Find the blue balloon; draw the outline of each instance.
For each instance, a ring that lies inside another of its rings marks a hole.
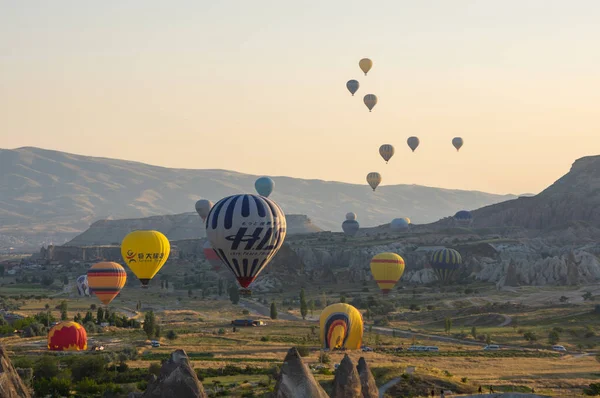
[[[396,218],[395,220],[394,218],[390,224],[391,229],[394,230],[405,230],[409,228],[409,225],[407,221],[403,218]]]
[[[350,220],[346,219],[342,224],[342,228],[344,232],[347,236],[355,236],[357,233],[359,229],[359,223],[355,220]]]
[[[470,220],[473,218],[471,212],[465,210],[461,210],[456,213],[454,217],[455,218],[458,220]]]
[[[255,188],[258,194],[262,196],[267,197],[271,194],[274,188],[274,182],[271,178],[267,177],[261,177],[256,180],[255,184]]]

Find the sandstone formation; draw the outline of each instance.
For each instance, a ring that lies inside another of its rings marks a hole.
[[[357,368],[359,375],[361,384],[362,394],[362,398],[378,398],[379,394],[377,386],[374,378],[367,363],[363,357],[361,357],[358,362]]]
[[[5,398],[30,398],[31,396],[30,392],[21,379],[14,368],[2,346],[0,346],[0,397]]]
[[[274,398],[327,398],[328,396],[316,380],[307,366],[303,362],[295,346],[289,350],[279,373],[274,391],[271,396]]]
[[[359,398],[363,397],[361,381],[359,373],[349,357],[346,353],[335,373],[331,398]]]
[[[184,350],[177,350],[172,353],[170,357],[162,366],[159,376],[151,381],[148,386],[142,397],[145,398],[170,398],[174,397],[181,398],[206,398],[207,396],[202,385],[190,364],[189,359]]]

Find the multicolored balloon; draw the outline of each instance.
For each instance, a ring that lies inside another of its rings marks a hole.
[[[138,230],[130,233],[124,238],[121,244],[121,253],[124,260],[127,265],[139,279],[143,286],[147,286],[150,281],[162,267],[167,260],[170,253],[170,244],[166,236],[157,231],[151,230]]]
[[[267,197],[271,194],[274,188],[274,182],[271,178],[267,177],[259,177],[255,182],[255,188],[258,194],[262,196]]]
[[[367,58],[364,58],[359,61],[359,65],[360,69],[364,72],[365,76],[367,75],[368,71],[372,68],[373,64],[373,61]]]
[[[416,150],[420,143],[420,142],[419,138],[415,136],[412,136],[407,139],[407,143],[410,148],[412,151],[413,152]]]
[[[78,323],[71,321],[65,321],[59,323],[50,329],[47,338],[47,346],[48,350],[57,351],[79,351],[87,349],[87,334],[85,328]]]
[[[460,137],[456,137],[452,139],[452,145],[456,148],[457,152],[458,152],[463,145],[463,139]]]
[[[366,105],[370,112],[371,112],[375,105],[377,104],[378,100],[375,94],[366,94],[363,100],[365,105]]]
[[[459,224],[465,226],[469,225],[473,221],[473,217],[471,212],[466,210],[462,210],[457,212],[454,216],[455,221]]]
[[[409,224],[411,224],[411,222],[410,218],[406,217],[403,217],[404,220]]]
[[[359,82],[356,80],[349,80],[346,84],[346,86],[349,91],[352,95],[353,97],[359,88]]]
[[[374,192],[380,183],[381,183],[382,179],[381,175],[377,172],[370,172],[367,176],[366,180],[373,190]]]
[[[203,246],[203,252],[205,256],[206,259],[213,268],[214,271],[220,271],[220,270],[223,265],[223,263],[213,248],[209,240],[206,240],[206,241]]]
[[[88,282],[94,293],[104,305],[108,305],[120,292],[126,283],[127,275],[125,270],[120,264],[112,262],[100,262],[95,264],[88,270],[87,277]]]
[[[440,282],[447,283],[453,280],[455,274],[462,264],[462,259],[460,253],[454,249],[444,248],[435,251],[431,256],[430,263]]]
[[[224,198],[217,202],[209,214],[206,223],[207,236],[216,253],[225,265],[232,271],[241,287],[247,288],[267,265],[283,245],[287,228],[285,215],[277,203],[263,196],[248,194],[240,194]]]
[[[395,253],[391,253],[380,253],[373,257],[370,263],[371,272],[374,278],[384,295],[388,294],[402,276],[405,269],[405,263],[402,257]]]
[[[342,303],[327,306],[320,315],[320,339],[322,348],[327,350],[340,349],[346,349],[355,350],[361,348],[364,327],[361,313],[354,307],[348,304]]]
[[[347,219],[342,224],[342,229],[347,236],[355,236],[359,230],[360,226],[357,220]]]
[[[394,154],[395,150],[393,146],[389,144],[385,144],[380,146],[379,151],[380,154],[383,159],[388,163],[388,162]]]
[[[86,275],[82,275],[77,278],[76,283],[79,295],[82,296],[90,296],[90,291],[87,277],[87,273]]]
[[[204,222],[206,221],[206,218],[209,212],[213,205],[214,204],[210,201],[206,199],[201,199],[196,202],[195,207],[195,208],[197,212]]]

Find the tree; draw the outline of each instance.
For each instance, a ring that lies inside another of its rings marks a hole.
[[[149,311],[145,313],[143,329],[146,334],[148,339],[149,339],[153,337],[155,333],[156,321],[153,311]]]
[[[486,344],[490,345],[492,341],[491,336],[489,333],[487,334],[486,335]]]
[[[223,295],[224,289],[224,284],[222,279],[219,279],[218,282],[218,295],[221,296]]]
[[[164,289],[164,280],[161,280],[161,289]]]
[[[569,298],[565,296],[561,296],[559,300],[561,303],[565,303],[569,301]]]
[[[93,323],[94,321],[93,315],[91,311],[87,311],[85,316],[83,319],[83,323],[84,325],[88,323]]]
[[[445,330],[448,335],[452,327],[452,319],[448,317],[446,318],[445,319]]]
[[[588,291],[586,291],[582,296],[584,300],[584,301],[591,300],[589,301],[594,301],[594,298],[592,293]]]
[[[189,289],[188,292],[188,296],[190,299],[193,295],[193,293],[191,289]]]
[[[523,336],[525,340],[529,342],[533,342],[537,341],[537,335],[534,333],[536,332],[527,331],[529,332],[525,332]]]
[[[307,303],[305,299],[305,293],[304,289],[301,289],[300,298],[300,310],[302,318],[305,319],[308,312],[308,308]]]
[[[97,319],[98,323],[100,323],[104,321],[105,317],[104,309],[102,307],[98,307],[97,312]]]
[[[553,345],[557,344],[560,340],[560,336],[558,332],[555,330],[553,330],[549,332],[548,339],[549,344]]]
[[[66,274],[62,279],[63,285],[68,285],[69,282],[68,277]]]
[[[66,321],[68,318],[68,314],[66,310],[62,310],[64,311],[61,311],[61,321]]]
[[[270,316],[272,320],[277,319],[277,311],[275,302],[273,301],[271,304],[270,311]]]
[[[235,285],[232,285],[229,290],[229,295],[230,299],[233,304],[238,304],[240,299],[239,291]]]
[[[68,306],[67,301],[63,300],[59,305],[59,308],[58,308],[61,313],[63,312],[67,312],[68,310]]]
[[[477,330],[476,326],[473,326],[471,330],[471,334],[474,339],[477,339]]]
[[[2,314],[0,314],[0,326],[4,326],[8,325],[8,322],[7,322]]]
[[[171,340],[175,340],[178,336],[176,332],[173,330],[169,330],[166,335],[167,339]]]
[[[160,325],[157,324],[155,327],[155,329],[154,334],[156,338],[160,338],[161,336],[161,332]]]
[[[169,281],[167,280],[165,280],[165,289],[168,289],[169,287]]]
[[[308,303],[308,307],[311,315],[311,318],[314,314],[315,304],[314,300],[311,299]]]
[[[346,299],[345,295],[341,295],[340,298],[340,303],[346,303]]]

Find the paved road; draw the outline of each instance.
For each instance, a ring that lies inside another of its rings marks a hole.
[[[402,379],[400,378],[397,378],[393,379],[388,382],[380,387],[379,388],[379,398],[383,398],[388,389],[395,385],[396,384]]]

